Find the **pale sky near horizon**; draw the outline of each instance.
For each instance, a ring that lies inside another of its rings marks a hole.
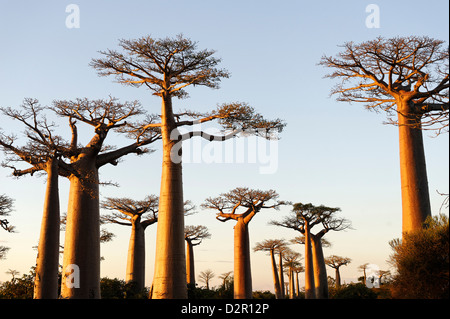
[[[267,117],[283,119],[288,123],[277,144],[266,150],[276,170],[271,174],[260,174],[263,158],[251,163],[239,163],[237,157],[231,157],[231,163],[207,163],[209,151],[224,152],[245,142],[244,151],[247,156],[251,141],[235,140],[211,150],[203,143],[200,163],[185,161],[183,174],[185,197],[199,207],[205,198],[218,195],[239,186],[276,190],[283,200],[342,208],[340,215],[352,221],[353,229],[325,236],[333,245],[325,250],[326,257],[333,254],[352,258],[352,263],[340,270],[345,282],[356,281],[361,274],[356,268],[363,263],[371,263],[388,270],[389,240],[401,237],[401,202],[397,127],[383,124],[386,115],[366,111],[362,105],[337,102],[329,93],[335,82],[323,77],[328,71],[317,65],[323,55],[332,55],[339,51],[338,46],[348,41],[361,42],[378,37],[425,35],[448,42],[448,1],[385,0],[307,1],[282,0],[278,1],[231,0],[227,1],[174,0],[170,1],[90,1],[82,0],[60,1],[0,1],[0,106],[19,106],[25,97],[37,98],[44,106],[56,99],[73,99],[78,97],[105,98],[111,95],[123,100],[140,100],[144,108],[152,112],[159,112],[160,101],[143,88],[137,89],[116,84],[113,78],[100,78],[88,64],[92,58],[99,57],[98,50],[117,49],[118,39],[131,39],[149,35],[157,38],[181,34],[197,42],[200,49],[214,49],[222,60],[221,67],[228,69],[233,76],[223,81],[219,90],[192,87],[189,99],[174,101],[174,108],[207,111],[219,104],[237,101],[247,102]],[[0,261],[0,281],[10,280],[7,269],[15,269],[24,275],[34,266],[41,219],[45,178],[27,177],[17,180],[10,177],[10,170],[0,167],[0,192],[15,199],[15,210],[8,219],[19,231],[11,235],[0,229],[0,244],[11,248],[5,259]],[[101,168],[101,178],[119,183],[119,188],[101,187],[101,196],[128,197],[143,199],[147,194],[159,194],[161,167],[160,145],[155,143],[155,153],[142,157],[128,156],[116,167]],[[195,248],[196,273],[211,268],[217,275],[233,269],[233,222],[220,223],[213,212],[199,209],[197,214],[186,218],[186,225],[206,225],[213,236]],[[431,132],[424,132],[424,138],[433,215],[438,213],[443,199],[436,191],[448,193],[448,133],[433,139]],[[107,229],[117,234],[113,241],[102,245],[101,276],[124,279],[130,228],[108,225]],[[300,233],[268,225],[268,221],[286,216],[291,208],[285,207],[278,211],[262,211],[250,224],[251,247],[263,239],[294,238]],[[259,251],[251,254],[254,290],[273,290],[269,257]],[[153,275],[156,225],[146,230],[147,248],[146,284],[150,286]],[[380,10],[380,28],[366,28],[366,6],[376,3]],[[66,28],[66,7],[74,3],[80,8],[80,28]],[[19,134],[22,128],[1,116],[0,130]],[[61,179],[61,211],[66,212],[68,181]],[[64,120],[59,128],[62,135],[68,136],[69,131]],[[124,140],[116,137],[106,141],[110,144],[123,145]],[[291,247],[304,255],[303,245]],[[334,278],[334,270],[327,268],[328,274]],[[220,282],[217,277],[211,281],[213,286]]]

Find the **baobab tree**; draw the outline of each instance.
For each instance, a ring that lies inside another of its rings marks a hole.
[[[117,165],[119,159],[128,154],[142,154],[148,151],[144,146],[152,143],[160,138],[159,131],[150,129],[143,129],[138,132],[134,128],[128,133],[137,139],[131,144],[112,150],[103,143],[111,131],[119,129],[125,130],[129,119],[144,113],[138,101],[128,102],[123,103],[112,97],[108,99],[90,100],[85,98],[72,101],[54,101],[50,109],[60,116],[68,118],[72,136],[69,146],[64,149],[64,156],[70,160],[70,172],[68,178],[70,182],[70,187],[64,248],[63,271],[61,294],[62,298],[81,298],[85,299],[100,298],[100,240],[99,177],[98,172],[100,168],[108,164]],[[81,122],[94,129],[94,135],[84,147],[78,143],[78,133],[77,122]],[[74,276],[78,276],[79,282],[79,289],[71,285],[71,280],[75,280]],[[74,264],[79,272],[75,272]]]
[[[145,231],[147,227],[156,223],[158,219],[157,215],[159,202],[158,197],[154,195],[149,195],[143,200],[135,200],[128,198],[107,198],[101,204],[101,208],[113,211],[112,214],[101,216],[102,221],[106,223],[112,223],[127,226],[131,226],[131,232],[128,251],[126,273],[126,282],[136,282],[136,288],[141,292],[145,287]]]
[[[331,230],[336,231],[347,230],[350,226],[350,222],[344,218],[334,216],[341,209],[327,207],[323,205],[317,206],[310,204],[297,203],[293,205],[292,215],[285,218],[281,221],[272,221],[271,224],[299,231],[304,237],[299,239],[305,246],[305,297],[308,299],[317,298],[319,299],[328,298],[328,291],[327,276],[323,253],[322,242],[329,243],[322,237]],[[317,225],[323,226],[321,230],[315,233],[310,230]]]
[[[359,266],[358,265],[358,270],[363,272],[363,284],[366,285],[367,277],[366,269],[368,269],[369,263],[365,263],[363,264]]]
[[[199,276],[199,280],[205,283],[207,291],[208,290],[210,289],[209,283],[211,279],[215,277],[215,275],[213,271],[209,269],[201,272],[200,272]]]
[[[351,259],[350,258],[333,255],[328,257],[325,260],[326,265],[327,265],[332,268],[335,269],[335,273],[336,277],[335,278],[335,282],[336,288],[339,288],[341,285],[340,267],[348,265],[351,261]]]
[[[187,263],[186,268],[187,276],[186,280],[188,285],[195,285],[195,272],[194,251],[193,247],[200,245],[204,239],[212,238],[208,230],[207,226],[198,225],[200,226],[185,226],[185,239],[187,247],[186,249],[187,253],[187,257],[186,259]]]
[[[249,230],[248,225],[255,215],[263,209],[279,209],[280,206],[286,204],[286,202],[277,200],[279,196],[274,190],[263,191],[246,188],[237,188],[214,198],[208,198],[202,206],[204,208],[217,210],[216,219],[222,222],[231,220],[235,220],[236,224],[234,228],[234,299],[252,299],[252,281],[251,274],[250,253]],[[238,213],[238,209],[243,211]]]
[[[289,298],[293,299],[296,297],[295,292],[295,290],[294,269],[301,266],[300,260],[301,254],[289,249],[289,250],[285,252],[283,256],[284,262],[283,266],[287,268],[286,272],[288,273],[289,283]]]
[[[253,134],[260,134],[269,139],[274,135],[267,132],[273,130],[281,131],[285,125],[281,120],[267,121],[251,107],[244,103],[223,104],[209,113],[187,111],[177,114],[173,111],[172,98],[186,98],[188,94],[186,88],[190,86],[203,86],[217,90],[222,79],[230,77],[228,71],[217,68],[221,60],[214,56],[215,50],[198,50],[195,42],[180,35],[174,38],[154,39],[148,36],[132,40],[120,40],[121,52],[113,50],[101,51],[102,58],[92,60],[91,65],[102,76],[115,76],[119,83],[136,87],[145,87],[154,95],[162,99],[160,118],[161,122],[150,125],[161,129],[163,156],[160,195],[159,220],[157,231],[157,251],[155,261],[155,270],[152,295],[153,299],[187,299],[184,240],[183,192],[182,175],[182,141],[199,135],[208,140],[225,140],[236,135],[244,130],[253,130]],[[202,131],[193,131],[183,134],[178,130],[182,127],[187,127],[215,120],[217,120],[222,127],[233,132],[222,137],[216,138]]]
[[[282,290],[283,292],[283,287],[280,283],[280,279],[277,271],[277,267],[275,259],[275,254],[276,250],[282,247],[286,247],[287,243],[283,240],[278,239],[274,240],[265,240],[262,242],[256,244],[253,250],[256,252],[261,251],[269,252],[270,258],[271,258],[272,270],[273,279],[274,283],[274,287],[275,295],[278,300],[283,298]]]
[[[14,176],[18,177],[26,175],[33,175],[37,172],[45,172],[47,176],[46,189],[36,265],[36,271],[33,298],[38,299],[58,299],[58,283],[59,249],[60,242],[59,237],[60,214],[59,193],[59,175],[67,177],[71,168],[62,160],[63,150],[67,147],[67,143],[59,136],[54,133],[54,124],[48,122],[42,113],[46,108],[40,105],[38,99],[26,98],[19,108],[1,108],[2,114],[18,122],[25,127],[24,134],[28,141],[25,146],[17,146],[17,136],[13,134],[9,135],[0,134],[0,143],[7,156],[3,166],[12,168]],[[17,169],[16,162],[25,162],[30,166],[25,169]]]
[[[285,292],[285,288],[284,290],[285,284],[284,275],[283,258],[284,254],[288,252],[290,249],[287,243],[286,245],[278,246],[275,250],[275,252],[279,254],[278,255],[279,263],[278,262],[279,267],[278,271],[280,283],[281,291],[281,298],[284,299],[286,295]]]
[[[402,231],[406,232],[421,229],[426,219],[431,213],[422,129],[437,129],[439,133],[443,130],[448,131],[449,100],[449,48],[444,46],[444,42],[427,37],[410,36],[386,39],[381,37],[359,44],[347,43],[343,46],[344,50],[335,57],[323,57],[320,64],[335,70],[327,77],[341,79],[341,83],[333,89],[332,94],[338,95],[338,101],[365,103],[366,109],[386,111],[389,115],[398,118],[390,121],[399,127],[399,138],[402,202]]]
[[[296,278],[296,292],[297,298],[300,294],[300,290],[299,273],[304,272],[305,270],[302,264],[299,261],[299,263],[295,265],[292,269],[295,274]]]

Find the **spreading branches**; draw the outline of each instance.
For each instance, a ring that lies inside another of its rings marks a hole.
[[[282,221],[271,221],[270,224],[299,231],[300,233],[305,234],[306,228],[312,229],[315,225],[321,225],[322,229],[316,233],[316,236],[323,237],[328,231],[341,231],[352,228],[350,221],[344,218],[336,216],[337,213],[341,211],[340,208],[333,208],[322,205],[318,206],[315,206],[310,203],[306,204],[300,203],[293,204],[293,209],[290,216],[285,217]]]
[[[222,194],[218,197],[214,198],[208,198],[202,206],[203,208],[210,209],[214,209],[218,211],[216,219],[222,222],[232,219],[234,220],[243,219],[244,223],[250,222],[254,215],[261,211],[261,209],[274,209],[278,210],[280,206],[288,204],[287,202],[278,200],[279,195],[273,190],[264,191],[245,188],[237,188],[229,192]],[[242,211],[238,213],[238,208]]]
[[[139,220],[142,226],[146,227],[157,222],[158,216],[157,218],[158,211],[159,199],[156,195],[151,195],[142,200],[135,200],[128,198],[106,198],[101,204],[101,208],[112,211],[114,212],[111,214],[102,216],[102,221],[106,223],[113,223],[122,225],[131,226],[133,220]]]
[[[13,206],[14,200],[7,196],[1,193],[0,198],[0,217],[7,216],[11,215],[10,214],[13,210]],[[2,228],[8,232],[14,232],[15,227],[10,225],[7,219],[0,219],[0,224],[1,228]]]
[[[222,61],[214,57],[215,51],[211,50],[197,50],[197,43],[180,35],[174,38],[154,39],[148,36],[133,40],[120,40],[119,45],[124,53],[113,50],[99,51],[103,58],[93,59],[90,65],[97,70],[100,76],[108,76],[113,75],[119,83],[140,87],[144,85],[159,96],[175,96],[182,98],[188,95],[185,88],[191,85],[205,86],[214,89],[218,88],[222,78],[229,78],[229,72],[216,66]]]
[[[323,56],[319,64],[335,70],[326,77],[340,80],[331,93],[337,95],[339,101],[364,103],[368,109],[386,111],[390,116],[398,112],[405,114],[414,114],[425,117],[422,126],[436,129],[440,132],[448,129],[449,102],[448,98],[449,88],[449,52],[448,47],[444,47],[444,41],[437,40],[427,37],[410,36],[387,39],[380,37],[374,40],[356,44],[349,42],[342,46],[343,50],[335,57]],[[399,107],[399,101],[407,102],[409,109],[405,110]],[[394,120],[390,119],[390,123],[397,124]]]
[[[201,244],[203,240],[203,239],[207,239],[211,238],[211,235],[207,227],[199,225],[200,226],[187,226],[186,225],[184,233],[186,242],[187,240],[192,246],[196,246]]]
[[[189,111],[176,115],[177,123],[177,127],[186,126],[191,126],[213,121],[217,121],[221,127],[223,135],[210,135],[203,131],[193,131],[183,135],[181,139],[185,140],[195,136],[200,136],[210,141],[223,141],[233,137],[239,134],[246,135],[254,135],[269,139],[273,139],[277,138],[276,133],[281,133],[286,125],[286,123],[280,119],[271,120],[267,120],[252,107],[243,102],[235,102],[233,103],[227,103],[217,106],[217,108],[210,112],[205,114],[196,113]],[[181,120],[182,116],[190,118],[197,118],[192,120]]]
[[[260,251],[270,252],[274,252],[278,250],[287,248],[287,244],[288,245],[286,241],[282,239],[276,239],[274,240],[265,240],[261,242],[257,243],[253,249],[255,252]]]
[[[47,108],[40,105],[38,100],[30,98],[26,98],[19,108],[1,108],[0,111],[6,116],[22,124],[25,128],[23,134],[27,139],[27,143],[22,146],[16,146],[18,138],[14,134],[6,135],[0,132],[0,144],[7,156],[5,161],[2,165],[13,169],[13,175],[17,177],[28,174],[32,175],[36,172],[46,170],[49,160],[57,160],[58,162],[61,176],[68,173],[61,158],[65,151],[68,147],[68,143],[61,137],[54,133],[55,124],[48,122],[46,118],[42,113]],[[25,169],[17,169],[14,162],[26,162],[32,166]]]

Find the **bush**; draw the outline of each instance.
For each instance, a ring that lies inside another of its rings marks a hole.
[[[427,219],[424,229],[414,232],[404,234],[403,240],[394,240],[390,243],[394,252],[390,259],[391,264],[396,267],[397,275],[394,276],[392,286],[392,294],[394,298],[411,299],[438,299],[449,298],[449,220],[445,215],[442,215]]]
[[[330,289],[329,293],[330,295],[330,299],[377,299],[377,294],[373,290],[369,288],[365,285],[361,283],[352,284],[344,285],[339,288],[334,288]]]

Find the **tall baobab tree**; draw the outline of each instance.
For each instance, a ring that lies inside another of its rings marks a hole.
[[[286,204],[286,202],[277,200],[279,195],[273,190],[265,191],[249,189],[250,188],[237,188],[214,198],[208,198],[202,206],[204,208],[217,210],[216,219],[222,222],[230,220],[235,220],[236,224],[234,228],[234,295],[235,299],[252,299],[252,285],[250,255],[249,230],[248,225],[255,215],[263,209],[279,209],[280,206]],[[238,208],[243,211],[238,213]]]
[[[143,200],[135,200],[128,198],[108,198],[100,204],[102,208],[107,210],[116,211],[111,214],[102,216],[102,222],[119,224],[120,225],[131,226],[131,232],[128,251],[126,273],[126,282],[135,282],[138,290],[141,291],[145,288],[145,231],[147,227],[157,222],[158,206],[158,197],[154,195],[149,195]]]
[[[296,230],[305,235],[301,240],[305,245],[305,297],[308,299],[317,298],[319,299],[328,298],[327,274],[324,260],[322,243],[325,242],[323,236],[331,230],[336,231],[344,230],[350,227],[350,222],[343,218],[334,215],[341,210],[338,208],[332,208],[321,205],[317,206],[310,204],[297,203],[293,205],[293,209],[292,214],[281,221],[272,221],[271,223],[275,225]],[[321,225],[322,229],[314,234],[311,230],[317,225]]]
[[[275,249],[275,252],[279,254],[278,255],[279,263],[278,262],[279,267],[278,271],[280,283],[281,291],[281,298],[284,299],[286,295],[285,292],[284,268],[283,265],[283,258],[284,254],[288,252],[290,249],[287,244],[286,245],[280,246]]]
[[[289,297],[290,299],[294,299],[296,297],[295,290],[294,269],[301,266],[301,264],[299,260],[301,256],[301,254],[289,249],[288,251],[284,253],[283,257],[284,261],[284,267],[287,267],[287,271],[289,280]]]
[[[331,256],[330,256],[325,259],[325,263],[330,267],[334,269],[335,269],[336,279],[335,277],[335,282],[336,288],[339,288],[341,285],[340,267],[348,265],[351,261],[351,259],[350,258],[333,255]]]
[[[280,279],[277,271],[277,267],[275,257],[276,250],[282,247],[286,247],[287,243],[283,240],[278,239],[274,240],[265,240],[262,242],[256,244],[253,250],[255,251],[262,251],[269,252],[271,260],[272,267],[272,271],[274,286],[275,295],[277,299],[282,299],[283,295],[282,293],[283,289],[280,283]]]
[[[92,100],[86,99],[77,99],[73,101],[54,101],[51,109],[59,116],[68,118],[72,134],[70,145],[64,151],[64,156],[70,159],[70,172],[68,177],[70,184],[64,250],[61,296],[65,298],[76,299],[100,298],[100,240],[99,177],[98,172],[100,168],[108,164],[117,165],[119,159],[128,154],[142,154],[147,151],[143,146],[150,144],[160,138],[159,132],[149,129],[143,129],[137,132],[133,128],[130,134],[136,138],[134,143],[112,150],[104,145],[106,138],[111,131],[120,129],[125,130],[128,120],[143,113],[140,103],[136,101],[122,103],[111,97],[107,99]],[[77,121],[94,128],[94,135],[84,147],[78,143],[78,134]],[[79,288],[75,288],[70,282],[75,275],[79,275]],[[75,274],[72,265],[77,265],[80,274]]]
[[[211,238],[211,234],[209,232],[207,227],[199,225],[200,226],[185,226],[185,239],[187,247],[187,257],[186,259],[187,263],[186,268],[187,276],[186,280],[188,285],[195,285],[195,268],[194,255],[194,251],[193,247],[200,245],[204,239]]]
[[[444,46],[444,42],[427,37],[410,36],[386,39],[381,37],[359,44],[347,43],[343,46],[344,50],[335,57],[323,57],[320,64],[335,70],[328,77],[342,80],[331,93],[338,95],[338,101],[365,103],[366,109],[386,111],[391,116],[397,116],[397,120],[390,120],[399,127],[399,141],[402,199],[403,232],[413,231],[422,228],[426,219],[431,213],[422,129],[431,128],[448,131],[449,100],[449,48]]]
[[[115,76],[119,83],[136,87],[146,87],[154,95],[160,97],[162,101],[160,117],[162,122],[151,125],[161,129],[163,152],[159,215],[157,234],[157,248],[152,296],[155,299],[183,299],[187,298],[185,265],[183,199],[181,145],[182,141],[197,136],[210,140],[225,140],[245,130],[261,128],[265,131],[253,132],[269,138],[273,135],[266,132],[272,129],[281,131],[284,126],[281,120],[267,121],[251,107],[244,103],[223,104],[211,112],[203,114],[197,112],[187,111],[180,114],[174,113],[172,102],[173,98],[184,98],[188,96],[186,88],[190,86],[203,86],[214,89],[218,89],[221,79],[230,77],[228,71],[217,68],[221,60],[214,56],[215,50],[198,50],[195,42],[180,35],[174,38],[154,39],[148,36],[132,40],[120,40],[121,52],[113,50],[101,51],[102,58],[92,60],[91,65],[102,76]],[[218,120],[219,124],[231,133],[218,139],[202,131],[181,134],[179,129],[211,121]]]
[[[47,178],[44,205],[36,265],[36,272],[33,298],[38,299],[58,299],[58,283],[60,215],[59,192],[59,175],[67,176],[71,168],[62,160],[63,150],[67,145],[61,137],[54,134],[54,124],[48,122],[42,113],[46,108],[40,105],[38,99],[26,98],[19,108],[1,108],[2,113],[13,120],[18,122],[25,127],[24,134],[29,142],[23,146],[16,146],[17,138],[15,134],[9,135],[0,134],[0,143],[7,156],[3,165],[14,169],[13,175],[17,177],[23,176],[28,174],[32,175],[38,172],[46,172]],[[25,162],[31,166],[25,169],[17,169],[15,162]]]
[[[304,272],[305,269],[301,263],[297,263],[292,269],[295,274],[296,278],[296,292],[297,298],[300,294],[300,290],[299,273]]]

